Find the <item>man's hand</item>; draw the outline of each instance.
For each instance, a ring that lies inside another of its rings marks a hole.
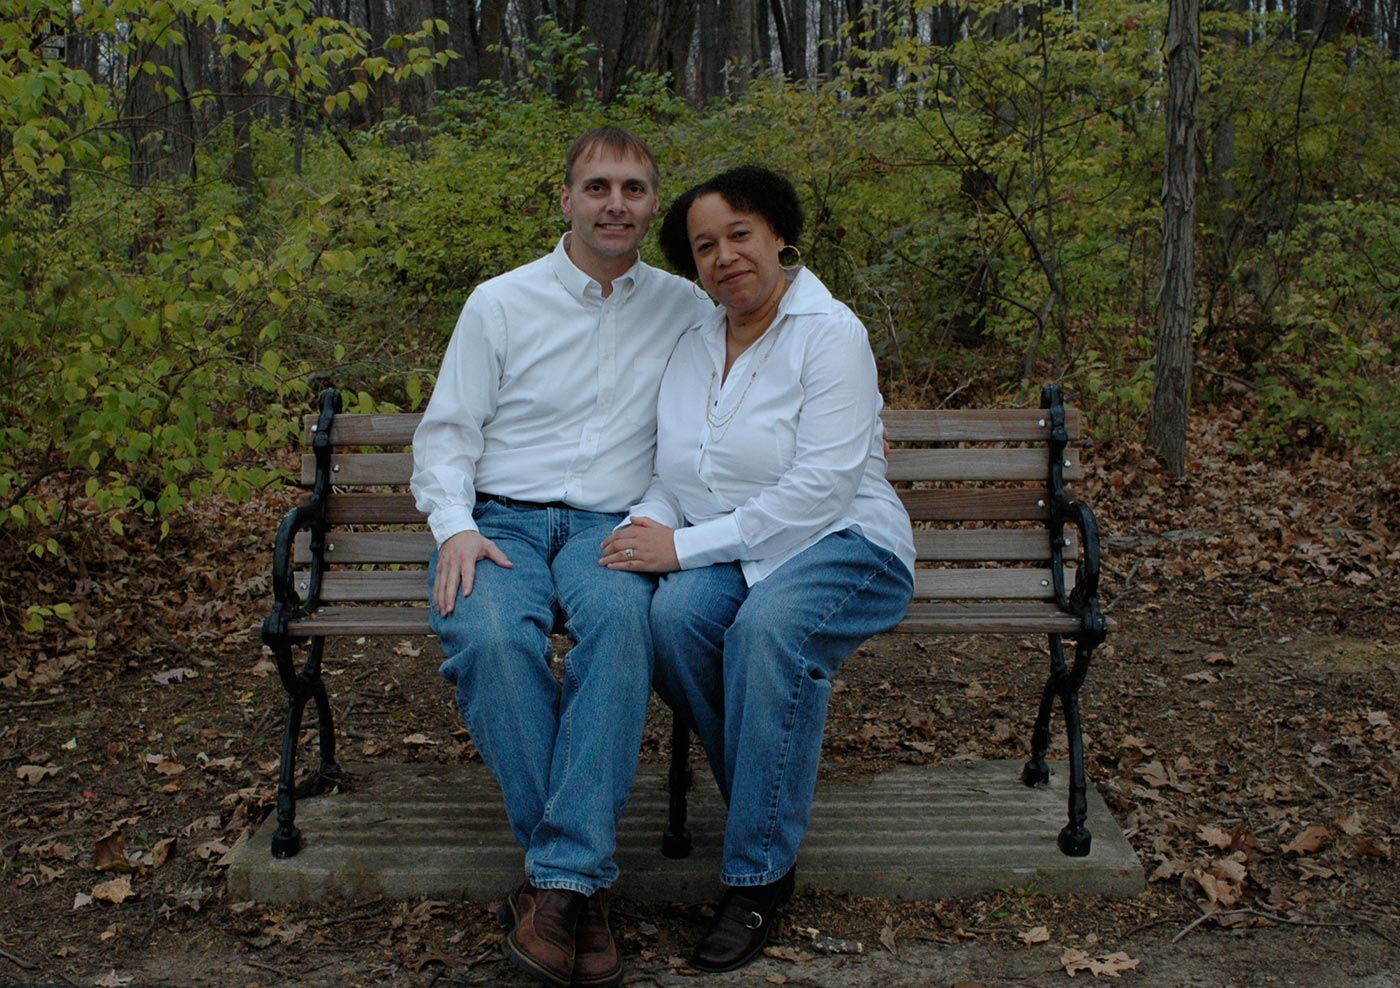
[[[457,598],[471,595],[474,584],[476,564],[485,558],[504,568],[513,568],[513,564],[497,545],[476,531],[466,530],[451,537],[439,547],[433,595],[433,600],[438,613],[445,616],[453,613]]]
[[[629,519],[629,525],[614,532],[602,544],[603,554],[599,563],[611,569],[639,572],[664,573],[680,570],[674,543],[673,529],[647,517],[634,516]]]

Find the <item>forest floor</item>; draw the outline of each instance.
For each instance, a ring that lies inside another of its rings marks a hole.
[[[1318,453],[1285,466],[1262,463],[1232,447],[1239,419],[1218,412],[1195,422],[1189,477],[1170,481],[1138,449],[1099,444],[1084,492],[1106,532],[1105,600],[1119,627],[1097,654],[1084,694],[1088,772],[1135,849],[1150,881],[1141,896],[1124,901],[1003,890],[965,899],[904,903],[803,889],[787,911],[765,959],[735,975],[697,977],[682,961],[704,920],[704,904],[646,905],[618,896],[615,920],[632,985],[999,986],[1115,978],[1127,985],[1394,987],[1400,968],[1400,504],[1395,471]],[[283,706],[277,678],[253,631],[267,605],[271,531],[292,494],[278,491],[243,505],[209,505],[162,543],[135,530],[88,550],[83,567],[40,564],[5,576],[78,604],[74,621],[37,636],[0,630],[0,890],[0,984],[101,986],[430,985],[529,984],[501,959],[490,908],[462,901],[326,901],[281,907],[229,901],[219,861],[272,808]],[[973,757],[1023,757],[1043,669],[1041,641],[882,636],[847,662],[833,699],[823,769],[828,776]],[[399,761],[475,757],[436,672],[433,641],[352,644],[327,660],[347,757]],[[663,721],[655,709],[643,757],[659,760]]]

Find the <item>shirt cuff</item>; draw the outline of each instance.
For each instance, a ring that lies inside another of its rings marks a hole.
[[[477,531],[478,527],[474,520],[470,509],[464,505],[447,505],[434,510],[429,516],[428,523],[439,547],[453,536],[464,531]]]
[[[676,530],[674,534],[674,543],[679,564],[682,569],[690,569],[722,562],[730,562],[740,559],[744,546],[737,519],[732,514],[693,526]]]

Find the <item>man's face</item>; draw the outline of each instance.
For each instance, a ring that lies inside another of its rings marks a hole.
[[[645,159],[631,155],[618,155],[605,147],[582,156],[574,163],[573,182],[561,190],[561,208],[571,222],[570,254],[581,269],[588,270],[591,259],[603,263],[633,257],[659,209],[659,198],[651,177],[653,167]]]

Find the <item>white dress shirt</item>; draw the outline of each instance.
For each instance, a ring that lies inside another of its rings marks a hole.
[[[724,382],[726,319],[723,309],[716,309],[703,325],[681,336],[666,371],[659,396],[656,474],[645,497],[628,514],[649,517],[675,528],[674,543],[682,569],[738,560],[751,586],[827,535],[849,528],[894,553],[913,573],[914,552],[910,519],[886,477],[877,372],[866,329],[852,311],[834,298],[816,276],[802,268],[791,281],[768,330],[737,359]]]
[[[461,531],[477,529],[471,514],[479,492],[538,502],[560,502],[591,511],[623,511],[642,494],[653,472],[657,391],[666,361],[678,337],[706,317],[714,306],[696,296],[689,282],[638,261],[603,298],[600,284],[575,266],[566,254],[567,233],[551,254],[478,285],[465,303],[446,351],[437,382],[413,441],[414,469],[410,487],[439,544]]]

